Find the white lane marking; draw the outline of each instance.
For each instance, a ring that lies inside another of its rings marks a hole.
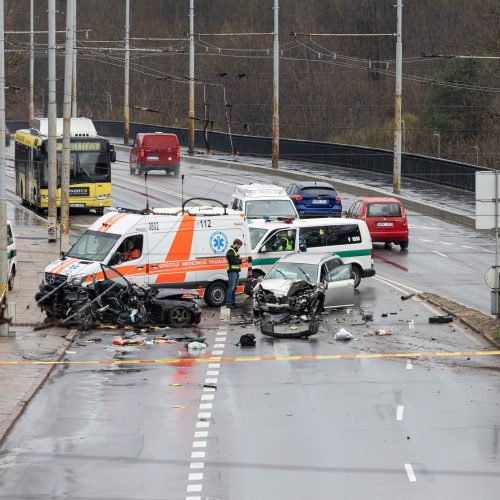
[[[202,490],[202,485],[200,484],[192,484],[187,486],[187,492],[201,492]]]
[[[215,338],[215,342],[225,342],[226,338],[225,336],[223,337],[219,337]]]
[[[208,436],[208,431],[196,431],[194,434],[194,438],[207,438]]]
[[[398,421],[402,421],[403,419],[404,410],[404,406],[400,405],[397,406],[396,418]]]
[[[211,180],[212,182],[225,184],[230,186],[232,187],[236,186],[236,184],[220,180],[219,179],[215,180],[209,177],[202,176],[198,175],[193,175],[190,177],[206,180]]]
[[[207,418],[211,418],[211,412],[199,412],[197,417],[199,418],[197,419]]]
[[[434,240],[424,239],[420,239],[420,241],[425,242],[431,242]]]
[[[194,441],[193,444],[193,448],[206,448],[207,446],[207,441]]]
[[[196,428],[206,428],[210,427],[210,422],[208,421],[199,421],[197,422],[196,423]]]
[[[208,409],[212,409],[213,404],[211,403],[204,403],[200,404],[199,408],[204,410]]]
[[[204,462],[191,462],[190,464],[190,468],[193,469],[203,469],[205,465]]]
[[[377,280],[387,285],[391,286],[397,290],[401,292],[406,293],[409,291],[417,293],[423,293],[419,290],[409,286],[390,279],[384,276],[378,275],[377,275],[373,277],[373,279]],[[404,290],[400,289],[403,288]]]
[[[490,250],[484,249],[485,252],[490,253],[494,253],[494,251]]]
[[[465,245],[461,245],[462,248],[470,249],[474,249],[474,247],[469,246]]]
[[[187,496],[185,500],[201,500],[201,496]]]
[[[216,345],[215,343],[213,347],[217,349],[222,349],[226,346],[225,345],[224,343],[217,343]]]
[[[219,370],[211,370],[207,371],[207,376],[218,376],[219,374]]]
[[[404,464],[407,474],[409,482],[416,482],[417,480],[411,464]]]
[[[218,363],[210,363],[208,366],[209,369],[216,369],[220,368],[220,364]]]
[[[452,245],[452,243],[446,242],[440,242],[440,244],[445,245]]]
[[[443,257],[448,257],[448,256],[435,250],[433,252]]]
[[[413,367],[412,363],[410,362],[412,361],[407,361],[406,365],[406,369],[409,370],[411,370]]]
[[[203,390],[205,392],[215,392],[216,389],[213,387],[204,387]]]
[[[205,380],[205,384],[217,384],[218,380],[217,378],[208,378]]]
[[[203,451],[193,451],[191,454],[191,458],[194,459],[200,459],[205,458],[206,453]]]
[[[212,355],[216,355],[219,356],[223,354],[223,351],[221,350],[214,350],[213,352],[212,350]]]
[[[203,480],[203,473],[201,472],[198,472],[194,473],[189,473],[188,478],[189,481],[198,481]]]
[[[214,399],[214,394],[203,394],[201,398],[202,401],[210,401]]]

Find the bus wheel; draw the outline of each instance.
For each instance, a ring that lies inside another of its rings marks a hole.
[[[104,207],[99,207],[101,208],[96,208],[95,211],[97,215],[102,216],[104,213]]]

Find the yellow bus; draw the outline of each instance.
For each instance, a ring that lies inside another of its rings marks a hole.
[[[111,207],[111,163],[116,161],[116,152],[108,139],[99,136],[91,120],[86,118],[71,118],[70,188],[69,199],[70,207],[92,209],[98,214],[102,214],[105,207]],[[39,118],[34,120],[34,128],[17,131],[15,137],[15,162],[16,194],[20,196],[23,204],[33,206],[38,212],[48,208],[48,118]],[[60,178],[62,163],[62,119],[57,119],[57,164],[58,176],[57,203],[59,208],[61,201]]]

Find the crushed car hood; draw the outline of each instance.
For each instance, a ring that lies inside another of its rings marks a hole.
[[[260,287],[264,290],[272,293],[277,297],[283,297],[290,296],[301,290],[306,290],[311,289],[316,286],[304,280],[298,279],[270,279],[268,280],[264,280],[260,283]]]

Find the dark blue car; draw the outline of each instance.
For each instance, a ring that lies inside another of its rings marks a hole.
[[[341,217],[342,209],[341,198],[332,185],[325,182],[298,182],[290,185],[286,191],[294,203],[300,217]]]

